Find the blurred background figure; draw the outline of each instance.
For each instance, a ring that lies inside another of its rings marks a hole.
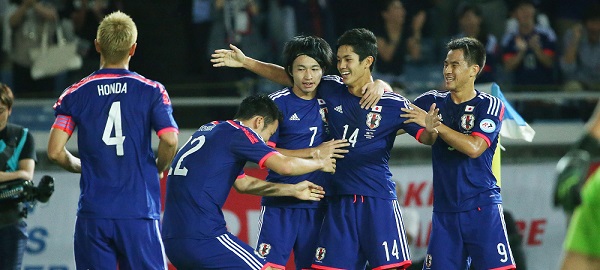
[[[463,37],[472,37],[477,39],[484,44],[486,51],[486,62],[484,68],[476,79],[476,83],[482,83],[497,82],[497,78],[496,74],[497,70],[499,48],[497,38],[487,30],[487,26],[484,22],[484,18],[481,10],[477,5],[471,4],[464,4],[458,8],[458,22],[459,32],[454,38]]]
[[[578,91],[587,90],[600,91],[600,4],[596,4],[589,7],[585,10],[582,23],[577,24],[568,30],[563,38],[564,52],[560,59],[560,66],[566,81],[564,85],[564,90],[569,91]]]
[[[541,90],[550,90],[553,84],[556,82],[554,74],[554,66],[556,50],[556,36],[553,30],[548,27],[536,24],[536,8],[532,2],[527,0],[523,0],[517,3],[513,12],[518,24],[517,31],[507,29],[502,41],[503,53],[503,62],[505,70],[512,74],[514,90],[528,91]]]
[[[208,55],[208,38],[212,25],[213,16],[211,16],[211,10],[213,10],[213,0],[186,0],[184,1],[180,1],[180,11],[183,15],[185,34],[189,37],[189,42],[187,42],[187,54],[186,61],[187,71],[190,75],[199,76],[203,79],[205,79],[206,73],[210,66]]]
[[[208,42],[208,56],[215,50],[222,48],[229,48],[230,43],[235,45],[249,55],[253,55],[258,59],[264,59],[269,52],[269,46],[264,46],[268,43],[262,34],[259,28],[262,19],[260,2],[255,0],[215,0],[211,14],[213,17],[212,26]],[[256,75],[244,69],[220,69],[211,71],[210,81],[219,83],[237,81],[242,82],[233,88],[225,89],[221,93],[230,93],[230,95],[237,95],[246,96],[251,94],[255,91],[254,87],[255,85]]]
[[[38,0],[11,0],[8,8],[4,11],[3,34],[3,50],[9,55],[11,62],[13,89],[17,96],[29,96],[43,94],[43,93],[50,94],[54,91],[54,77],[50,77],[34,80],[31,76],[31,67],[33,62],[29,54],[31,49],[40,47],[44,30],[49,37],[53,37],[55,32],[55,23],[58,19],[58,13],[52,3],[48,1]]]
[[[92,45],[96,36],[96,31],[99,24],[104,17],[111,12],[119,10],[123,10],[122,3],[118,0],[71,0],[65,1],[65,5],[61,13],[65,14],[64,16],[72,21],[75,35],[78,37],[78,51],[82,57],[83,63],[81,69],[70,72],[67,83],[70,84],[75,82],[97,70],[100,65],[100,60]]]
[[[373,77],[388,82],[392,87],[400,89],[405,89],[405,79],[404,74],[405,62],[410,61],[418,61],[421,57],[421,43],[422,31],[426,18],[426,13],[422,10],[417,13],[409,23],[405,23],[407,16],[403,3],[399,0],[381,0],[380,7],[379,19],[374,29],[374,33],[377,39],[378,55],[374,72]]]

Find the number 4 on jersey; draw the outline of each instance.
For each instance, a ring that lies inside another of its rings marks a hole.
[[[123,145],[125,138],[122,133],[121,109],[120,102],[117,101],[112,103],[104,130],[103,134],[102,139],[106,145],[116,145],[116,152],[117,156],[124,156],[124,150]],[[114,128],[114,137],[110,136]]]

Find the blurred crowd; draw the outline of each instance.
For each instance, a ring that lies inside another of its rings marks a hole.
[[[175,73],[196,78],[197,82],[211,84],[238,82],[249,82],[252,92],[271,92],[281,87],[264,81],[253,74],[242,69],[212,69],[209,59],[213,51],[234,44],[251,57],[268,62],[281,63],[280,55],[285,42],[295,35],[318,35],[334,46],[337,38],[347,29],[361,27],[371,29],[377,35],[379,52],[373,76],[387,81],[397,90],[407,94],[417,94],[433,88],[439,88],[442,81],[441,66],[446,56],[444,45],[454,37],[470,36],[478,38],[487,48],[487,65],[476,83],[497,82],[504,92],[563,92],[600,91],[600,0],[286,0],[189,0],[167,1],[162,5],[155,3],[143,6],[135,1],[109,0],[0,0],[1,29],[0,80],[11,86],[19,97],[55,97],[67,86],[98,68],[98,56],[93,47],[96,25],[107,12],[119,9],[131,13],[141,31],[151,32],[162,41],[141,45],[157,47],[141,66],[146,69],[148,65],[167,66],[157,79],[176,84],[178,79],[168,80]],[[39,46],[43,30],[54,32],[44,24],[61,24],[67,38],[78,41],[78,51],[84,61],[81,69],[62,73],[56,76],[34,80],[29,76],[32,60],[28,51]],[[566,114],[581,118],[588,118],[596,101],[560,101],[562,102],[533,101],[515,105],[527,117],[560,117]],[[153,61],[149,59],[169,59],[158,57],[156,51],[169,56],[179,62],[169,66],[168,60]],[[176,23],[180,26],[164,27],[170,23]],[[177,91],[171,91],[173,96],[177,96]]]

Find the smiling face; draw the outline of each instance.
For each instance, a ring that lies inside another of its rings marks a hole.
[[[323,71],[321,67],[317,61],[311,57],[304,55],[299,55],[294,61],[291,70],[291,74],[294,83],[293,88],[293,92],[301,98],[307,99],[311,99],[315,97],[317,87],[319,84],[323,75]]]
[[[346,84],[351,89],[355,88],[359,88],[371,81],[371,72],[369,68],[373,61],[373,57],[369,56],[361,61],[359,59],[359,55],[355,53],[352,47],[348,45],[343,45],[338,48],[337,55],[337,68],[343,79],[344,84]]]
[[[444,62],[444,67],[443,72],[445,83],[445,88],[449,91],[454,92],[458,92],[462,90],[466,90],[471,89],[474,84],[475,78],[479,69],[479,65],[469,65],[464,57],[464,53],[462,49],[449,50],[446,58]]]

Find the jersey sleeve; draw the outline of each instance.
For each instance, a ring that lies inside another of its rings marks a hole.
[[[154,100],[152,110],[152,124],[153,128],[159,136],[164,132],[174,131],[178,133],[178,126],[172,115],[173,111],[170,98],[166,90],[162,84],[158,83],[158,86],[155,90]]]
[[[485,100],[487,104],[482,104],[485,106],[477,106],[475,110],[475,125],[471,134],[473,136],[477,136],[482,138],[487,142],[488,148],[497,137],[500,131],[505,108],[503,102],[499,99],[495,97],[490,98]]]

